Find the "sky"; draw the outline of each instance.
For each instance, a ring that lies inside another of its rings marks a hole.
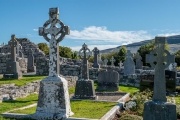
[[[59,43],[61,46],[65,46],[77,51],[82,47],[83,43],[87,44],[90,50],[96,47],[101,50],[109,48],[113,48],[118,46],[155,38],[155,36],[165,36],[180,35],[180,6],[180,0],[0,0],[0,44],[5,43],[7,44],[10,39],[12,34],[16,34],[16,38],[27,38],[36,44],[44,42],[44,43],[48,43],[43,37],[38,35],[38,28],[43,26],[43,25],[49,18],[49,8],[58,7],[60,12],[59,19],[66,25],[70,27],[70,35],[66,35],[64,39]]]

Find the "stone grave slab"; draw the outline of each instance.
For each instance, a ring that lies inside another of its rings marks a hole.
[[[124,62],[124,75],[136,74],[135,73],[135,66],[134,62],[132,58],[132,54],[131,54],[130,50],[127,50],[126,59]]]

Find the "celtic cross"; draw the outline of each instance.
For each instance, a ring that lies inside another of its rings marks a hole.
[[[112,57],[110,60],[111,62],[111,66],[115,66],[114,65],[115,60],[113,56]]]
[[[94,62],[92,66],[95,68],[99,68],[98,61],[98,59],[99,49],[96,47],[92,50],[94,54]]]
[[[58,43],[62,41],[65,36],[70,34],[70,30],[69,26],[65,26],[63,22],[58,19],[59,13],[59,12],[58,8],[50,8],[49,11],[49,20],[48,20],[44,23],[43,27],[39,27],[39,35],[44,37],[44,38],[48,43],[49,41],[50,50],[49,54],[50,58],[49,63],[49,76],[58,76],[59,72],[59,45]],[[58,23],[61,27],[59,29],[58,27]],[[50,34],[51,38],[48,37],[48,34]],[[49,24],[50,26],[50,28],[46,28],[48,27]]]
[[[105,58],[104,61],[103,61],[105,66],[107,66],[108,61],[109,60]]]
[[[18,44],[18,40],[17,42],[16,38],[14,34],[12,36],[11,34],[11,39],[8,43],[11,47],[11,59],[12,61],[16,61],[16,48]]]
[[[90,52],[90,50],[85,43],[81,46],[83,47],[79,50],[79,57],[83,60],[82,69],[82,78],[85,79],[89,79],[89,73],[88,64],[88,60],[90,57],[90,55],[88,55]]]
[[[165,73],[165,68],[167,68],[168,67],[170,63],[174,63],[175,59],[175,56],[170,54],[166,49],[165,51],[165,37],[156,37],[155,39],[156,49],[150,52],[150,54],[147,54],[146,57],[146,62],[149,63],[150,63],[151,67],[155,67],[155,71],[154,84],[153,101],[156,101],[167,102],[166,95],[166,90]]]

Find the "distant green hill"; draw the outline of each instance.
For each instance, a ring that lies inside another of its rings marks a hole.
[[[180,48],[180,35],[175,35],[177,36],[170,36],[166,37],[167,43],[169,44],[170,48],[170,52],[174,53],[175,52],[179,50]],[[146,40],[142,41],[126,45],[125,45],[129,51],[130,49],[132,53],[134,53],[138,50],[140,46],[144,45],[152,41],[153,40]],[[116,52],[120,49],[121,46],[119,46],[115,48],[104,49],[106,50],[101,50],[102,55],[103,54],[108,53],[113,51],[117,51]]]

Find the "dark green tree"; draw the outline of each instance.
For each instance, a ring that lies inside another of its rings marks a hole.
[[[39,49],[45,53],[47,56],[49,53],[49,48],[47,44],[45,43],[39,43],[38,45]]]
[[[73,51],[72,53],[72,51],[69,47],[59,46],[59,55],[62,57],[68,58],[72,58]]]
[[[125,56],[127,52],[127,50],[126,46],[122,46],[119,50],[115,55],[114,57],[116,61],[115,62],[115,66],[118,66],[120,61],[124,62],[125,60]]]
[[[180,66],[180,51],[179,49],[176,53],[175,51],[175,61],[177,64],[177,66]]]

